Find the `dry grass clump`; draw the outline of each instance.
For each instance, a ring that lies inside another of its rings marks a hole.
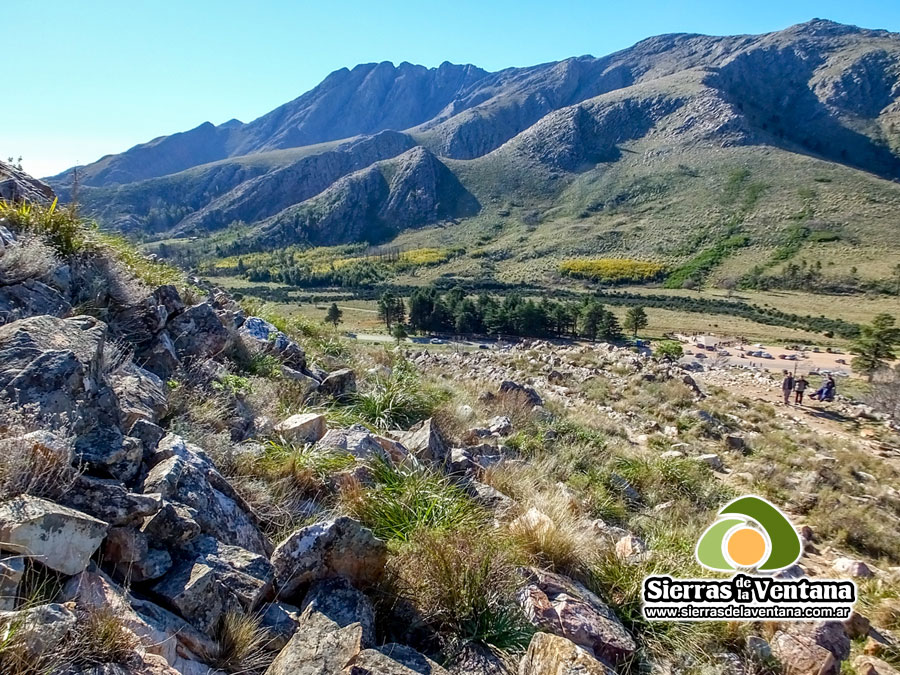
[[[475,642],[505,652],[520,652],[526,647],[534,631],[525,618],[515,600],[516,591],[520,582],[516,570],[525,560],[504,538],[496,533],[457,530],[449,532],[427,532],[419,534],[395,556],[390,559],[384,590],[390,602],[402,601],[408,604],[428,626],[440,635],[448,652],[469,642]]]
[[[20,411],[9,410],[0,413],[0,502],[24,494],[53,500],[58,498],[68,490],[77,478],[79,471],[73,464],[73,440],[63,430],[53,433],[40,431],[40,425],[34,417]]]
[[[41,237],[23,233],[14,244],[4,249],[0,255],[0,285],[11,285],[30,279],[45,279],[58,263],[54,249],[46,243]]]
[[[216,649],[214,653],[206,655],[209,664],[228,673],[251,675],[264,672],[272,659],[272,654],[265,650],[267,639],[265,632],[261,627],[261,620],[258,616],[232,612],[228,612],[221,619],[213,637],[216,643]]]

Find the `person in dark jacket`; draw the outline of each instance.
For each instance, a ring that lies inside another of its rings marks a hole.
[[[783,373],[784,377],[782,383],[782,390],[784,402],[785,405],[790,405],[790,396],[794,388],[794,379],[792,375],[788,370],[784,370]]]
[[[817,399],[821,402],[829,401],[833,401],[836,393],[836,383],[833,376],[829,374],[819,389],[811,395],[811,398]]]
[[[795,403],[802,406],[805,389],[808,388],[809,384],[808,380],[806,380],[805,376],[801,374],[797,379],[795,383]]]

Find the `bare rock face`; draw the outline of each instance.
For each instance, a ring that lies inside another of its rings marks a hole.
[[[611,675],[616,671],[599,661],[589,652],[566,638],[547,633],[539,632],[533,636],[526,653],[519,664],[519,675]]]
[[[56,197],[50,186],[5,162],[0,160],[0,200],[11,202],[20,202],[25,201],[34,203],[45,204],[50,202]]]
[[[84,570],[90,562],[90,558],[99,547],[107,533],[108,524],[81,512],[36,497],[22,495],[0,505],[0,548],[33,557],[49,568],[68,575],[76,574]]]
[[[344,667],[365,649],[373,646],[375,642],[375,620],[372,605],[364,595],[355,589],[344,579],[337,578],[314,583],[304,601],[297,629],[285,648],[280,652],[267,671],[265,675],[330,675],[343,672]]]
[[[518,594],[519,601],[527,617],[538,628],[565,638],[589,650],[599,659],[615,664],[627,659],[636,651],[634,640],[612,611],[594,594],[576,582],[559,575],[532,568],[523,571],[525,584]]]
[[[889,664],[882,660],[874,656],[862,654],[856,657],[853,661],[853,665],[855,672],[859,675],[897,675],[898,671]]]
[[[71,306],[58,290],[36,279],[28,279],[15,284],[0,286],[0,323],[10,323],[20,319],[43,315],[58,317],[64,316],[70,312]]]
[[[289,599],[303,584],[332,576],[343,577],[355,585],[367,586],[381,578],[386,560],[387,548],[384,542],[373,535],[371,531],[349,517],[340,517],[333,520],[320,522],[297,530],[276,548],[270,559],[274,568],[277,593],[280,598]]]

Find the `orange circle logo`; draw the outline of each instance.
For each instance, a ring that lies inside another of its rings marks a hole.
[[[762,533],[755,529],[748,527],[741,527],[736,529],[731,533],[726,542],[726,547],[728,555],[735,564],[742,567],[750,567],[759,563],[765,557],[767,546],[766,541]]]

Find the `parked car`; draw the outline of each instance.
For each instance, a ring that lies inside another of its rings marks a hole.
[[[718,351],[718,355],[727,357],[732,355],[731,354],[730,352],[724,349],[722,349]]]
[[[432,344],[445,344],[446,342],[445,340],[438,338],[433,338],[428,341]]]
[[[707,358],[706,354],[698,352],[695,356],[695,358],[700,359],[705,359]]]
[[[840,364],[845,365],[847,364],[846,360],[842,358],[838,358],[840,359],[836,359],[836,363]]]
[[[767,359],[774,359],[774,358],[770,353],[766,352],[760,352],[759,354],[760,358]]]
[[[479,344],[477,349],[481,349],[486,350],[490,348],[489,345],[485,344]]]

